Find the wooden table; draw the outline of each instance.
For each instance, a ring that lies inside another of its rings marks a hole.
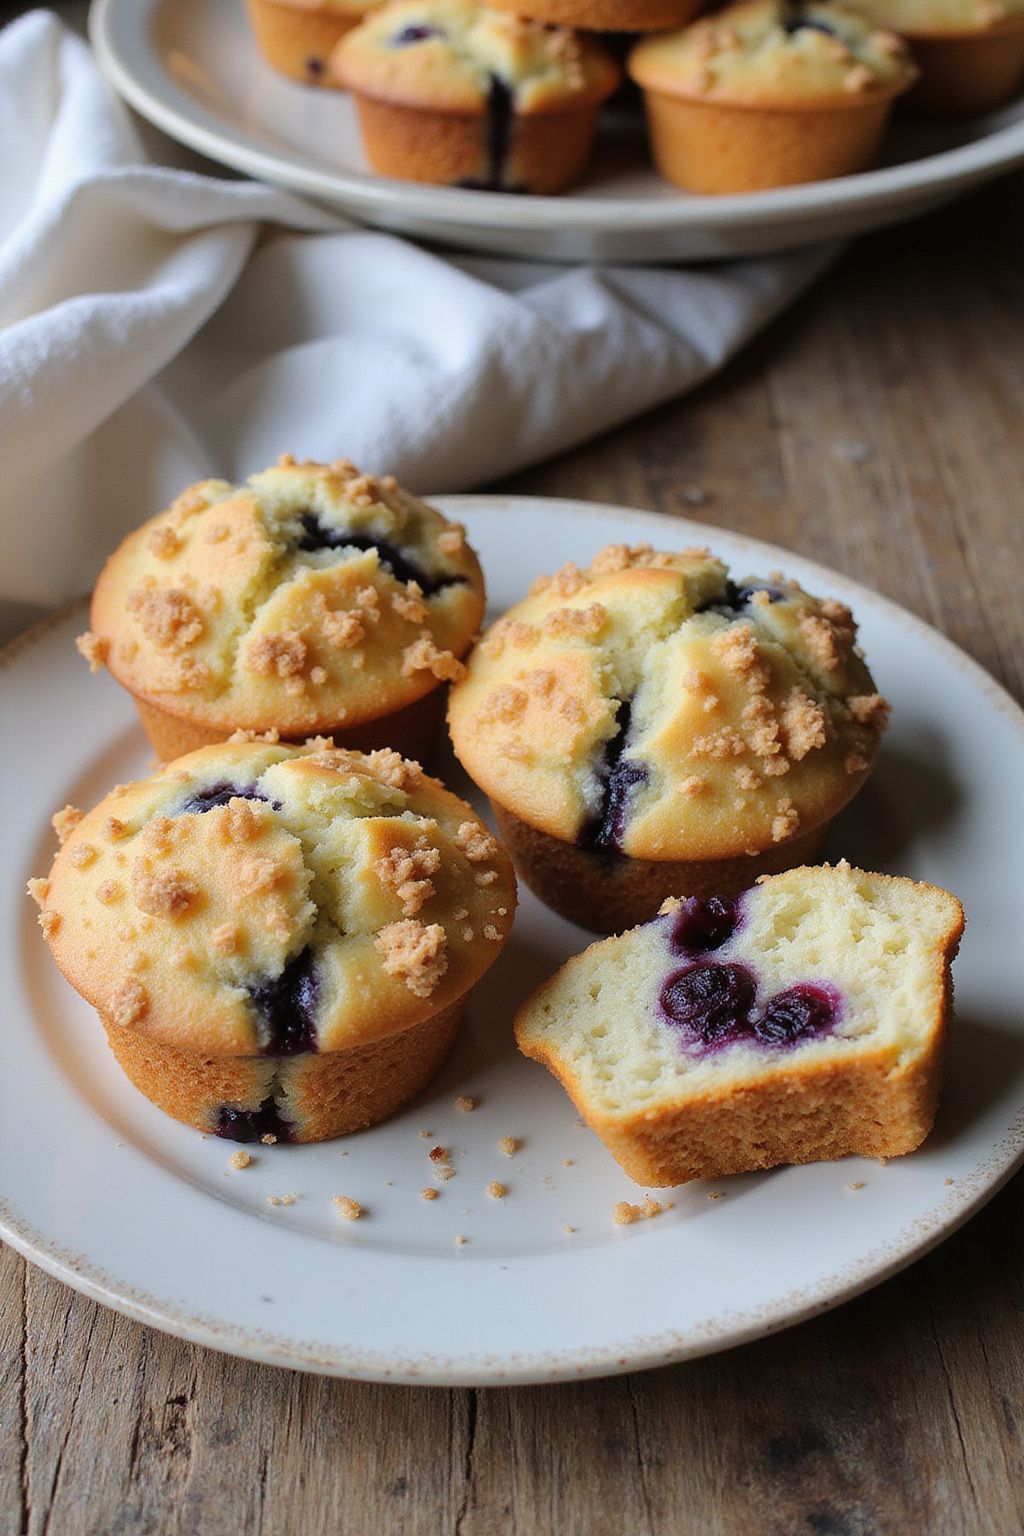
[[[48,1533],[352,1536],[642,1536],[646,1533],[842,1536],[921,1532],[931,1536],[1018,1536],[1024,1528],[1024,1182],[1019,1178],[961,1233],[904,1274],[833,1313],[752,1346],[677,1367],[591,1384],[475,1391],[379,1387],[308,1377],[229,1359],[157,1334],[90,1303],[4,1251],[0,1260],[0,1530]],[[1024,238],[1021,179],[1011,179],[928,221],[861,241],[807,299],[708,388],[516,480],[503,489],[600,499],[692,515],[786,545],[876,587],[949,634],[1020,697],[1024,695]]]

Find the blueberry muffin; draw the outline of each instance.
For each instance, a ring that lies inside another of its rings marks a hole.
[[[872,766],[888,713],[855,643],[856,625],[843,603],[813,597],[780,575],[736,581],[706,549],[657,554],[649,545],[602,549],[586,571],[571,565],[535,584],[531,594],[494,625],[471,655],[465,678],[451,691],[449,721],[456,755],[492,801],[503,837],[528,884],[555,910],[594,930],[612,932],[651,917],[666,895],[707,895],[751,886],[756,878],[812,859],[830,821],[861,787]]]
[[[680,26],[702,7],[703,0],[491,0],[496,8],[545,23],[590,31],[627,32],[644,32]]]
[[[338,744],[363,749],[388,745],[415,757],[426,757],[444,711],[444,684],[462,674],[462,661],[484,612],[483,577],[461,527],[399,488],[391,477],[364,476],[349,463],[297,463],[288,456],[239,487],[217,479],[199,483],[126,539],[108,562],[94,591],[90,631],[78,643],[94,667],[102,665],[132,694],[156,750],[166,760],[246,729],[298,741],[314,733],[331,734]]]
[[[599,106],[616,88],[621,74],[612,57],[593,40],[566,30],[520,19],[466,0],[400,0],[375,13],[343,39],[330,60],[333,74],[355,97],[369,160],[380,173],[405,179],[494,190],[541,193],[559,193],[578,179],[589,155]]]
[[[199,1129],[234,1139],[320,1140],[373,1124],[415,1095],[437,1069],[452,1043],[470,990],[498,956],[513,921],[516,888],[508,859],[469,807],[415,765],[386,750],[363,756],[314,740],[303,747],[248,742],[204,748],[131,785],[120,786],[86,815],[69,806],[53,820],[63,842],[47,879],[31,882],[45,936],[65,977],[101,1015],[111,1047],[130,1080],[166,1113]]]
[[[256,41],[267,62],[277,70],[306,84],[325,86],[333,86],[327,67],[329,56],[342,36],[362,19],[381,0],[246,0],[246,8]]]
[[[872,163],[894,99],[912,85],[917,73],[905,44],[893,33],[875,28],[853,11],[831,2],[799,4],[784,0],[747,0],[705,17],[685,29],[641,40],[629,58],[628,70],[644,93],[654,159],[663,176],[686,189],[704,193],[730,193],[837,177],[865,170]]]
[[[950,969],[964,927],[960,902],[940,888],[838,866],[795,870],[766,878],[743,896],[668,902],[662,915],[627,934],[595,944],[562,967],[520,1010],[515,1026],[520,1049],[555,1072],[581,1113],[629,1175],[644,1185],[674,1185],[688,1180],[856,1154],[888,1158],[916,1150],[932,1128],[941,1085],[946,1028],[952,1001]]]
[[[1024,0],[850,0],[857,10],[874,25],[897,32],[909,42],[922,76],[907,98],[907,106],[931,116],[960,116],[990,110],[1011,96],[1024,75]]]

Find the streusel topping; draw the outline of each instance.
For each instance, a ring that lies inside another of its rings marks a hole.
[[[117,817],[110,816],[110,797],[85,816],[67,807],[57,820],[66,837],[49,877],[30,884],[44,931],[66,976],[95,1007],[119,1026],[138,1029],[164,1044],[229,1054],[329,1051],[377,1039],[411,1026],[462,996],[493,960],[493,940],[504,941],[515,910],[514,880],[507,857],[466,804],[393,752],[350,753],[316,740],[303,747],[242,743],[206,748],[181,759],[116,796]]]

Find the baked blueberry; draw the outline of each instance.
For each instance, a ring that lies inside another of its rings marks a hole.
[[[211,480],[189,488],[170,508],[129,536],[108,562],[94,592],[90,631],[79,644],[94,666],[104,664],[134,697],[153,744],[165,760],[240,730],[300,741],[318,733],[358,749],[389,745],[421,760],[431,752],[443,713],[447,683],[458,676],[483,612],[483,575],[461,527],[399,488],[391,476],[365,476],[347,461],[301,464],[287,456],[239,486]]]
[[[958,900],[939,888],[841,866],[797,869],[763,879],[742,897],[742,922],[711,958],[679,966],[673,937],[680,918],[696,919],[692,904],[672,902],[660,917],[576,954],[519,1009],[515,1028],[520,1050],[551,1068],[582,1116],[631,1176],[647,1187],[825,1158],[898,1156],[917,1147],[931,1128],[938,1097],[952,992],[950,969],[964,923]]]
[[[741,893],[763,874],[799,864],[817,851],[830,820],[865,781],[888,715],[856,644],[856,624],[843,603],[812,596],[781,576],[733,582],[722,562],[702,548],[661,553],[648,545],[613,545],[599,551],[586,570],[571,564],[543,578],[484,635],[450,697],[449,722],[457,757],[491,801],[503,836],[534,891],[564,917],[601,932],[619,931],[655,914],[666,895],[704,897]]]
[[[361,755],[316,739],[302,747],[250,742],[209,747],[177,760],[146,780],[118,788],[86,816],[68,807],[54,822],[64,842],[47,880],[33,883],[48,941],[66,977],[100,1013],[115,1055],[133,1082],[159,1107],[199,1129],[238,1139],[318,1140],[372,1124],[416,1094],[440,1064],[454,1040],[467,995],[498,954],[513,921],[516,888],[508,859],[468,805],[392,750]]]
[[[750,971],[741,965],[710,962],[676,972],[667,979],[660,994],[661,1007],[668,1021],[697,1035],[705,1045],[714,1045],[734,1038],[746,1031],[755,996],[755,983]]]

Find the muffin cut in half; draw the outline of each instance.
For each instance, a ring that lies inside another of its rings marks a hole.
[[[456,755],[493,804],[501,835],[529,886],[560,914],[598,931],[616,932],[652,916],[668,894],[705,895],[742,890],[760,876],[813,859],[829,822],[861,787],[872,765],[888,713],[855,643],[856,625],[844,604],[813,597],[780,575],[734,582],[722,562],[701,548],[660,554],[647,546],[614,545],[599,551],[586,571],[571,565],[544,579],[486,633],[449,698],[449,722]]]
[[[599,107],[620,83],[621,73],[613,58],[593,39],[498,11],[470,0],[402,0],[374,13],[342,40],[331,59],[332,73],[355,97],[368,157],[376,170],[393,177],[486,190],[548,194],[561,192],[578,179],[589,155]]]
[[[964,926],[957,898],[934,886],[840,866],[797,869],[763,879],[742,897],[667,902],[663,915],[629,933],[595,944],[562,967],[518,1012],[515,1035],[521,1050],[556,1074],[581,1114],[629,1176],[651,1187],[855,1154],[888,1159],[917,1149],[932,1127],[941,1085],[946,1028],[953,1000],[950,968]]]
[[[380,0],[246,0],[246,9],[257,44],[268,63],[278,71],[309,85],[330,86],[335,84],[328,72],[328,58],[341,37],[361,20]]]
[[[790,0],[746,0],[702,18],[681,30],[642,39],[630,56],[627,70],[644,92],[655,165],[668,180],[699,193],[733,193],[839,177],[867,169],[873,161],[894,99],[912,85],[917,73],[905,44],[894,33],[877,30],[852,9],[830,3],[794,3]]]
[[[302,463],[283,455],[277,466],[250,477],[242,487],[218,480],[198,483],[124,540],[102,571],[92,600],[91,629],[78,643],[94,668],[103,664],[132,695],[153,745],[164,760],[229,737],[237,730],[277,731],[282,739],[300,741],[313,734],[330,734],[337,744],[363,750],[387,746],[419,759],[428,755],[444,712],[445,682],[462,674],[461,662],[484,612],[483,576],[461,526],[399,488],[392,477],[363,476],[350,462]]]
[[[201,1130],[235,1139],[319,1140],[371,1125],[413,1097],[441,1064],[453,1041],[468,994],[499,953],[514,919],[515,883],[508,859],[468,806],[395,752],[351,753],[314,740],[302,748],[249,742],[201,749],[139,782],[117,788],[86,816],[69,806],[53,820],[63,843],[47,879],[30,882],[45,936],[66,979],[101,1015],[111,1047],[129,1078],[163,1111]]]

